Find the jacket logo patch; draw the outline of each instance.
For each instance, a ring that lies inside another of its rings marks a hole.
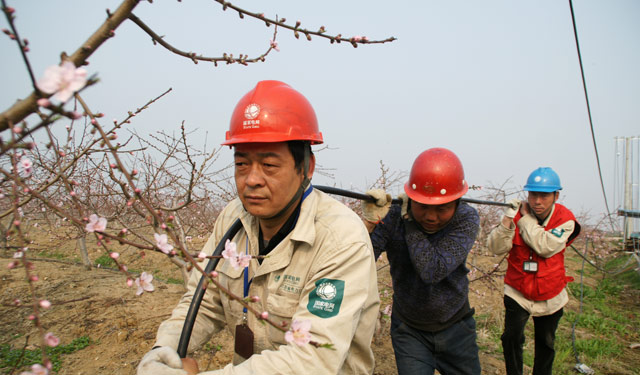
[[[561,237],[563,235],[564,231],[564,229],[553,228],[550,232],[557,237]]]
[[[307,307],[308,311],[317,316],[323,318],[329,318],[335,316],[339,313],[340,306],[344,295],[344,281],[342,280],[326,279],[324,278],[316,281],[316,288],[309,293],[309,301]]]

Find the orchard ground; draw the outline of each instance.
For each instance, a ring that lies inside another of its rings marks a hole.
[[[157,326],[168,316],[184,291],[179,270],[160,254],[149,252],[142,258],[138,251],[121,249],[121,258],[133,272],[152,272],[156,291],[135,296],[135,287],[127,288],[124,275],[109,268],[109,259],[93,243],[89,243],[90,258],[99,266],[87,271],[80,263],[75,241],[70,241],[63,227],[53,233],[40,233],[37,243],[46,244],[28,250],[40,279],[36,284],[38,295],[51,301],[54,305],[42,313],[41,321],[47,332],[52,332],[61,339],[61,345],[67,345],[77,338],[89,338],[88,346],[60,356],[60,374],[134,374],[140,359],[153,345]],[[624,278],[607,276],[586,264],[583,293],[584,304],[580,317],[580,272],[583,260],[571,249],[566,252],[568,273],[577,279],[569,288],[571,298],[557,333],[555,373],[572,373],[576,363],[571,344],[572,323],[578,318],[575,336],[581,362],[587,364],[599,374],[640,374],[640,349],[632,349],[640,340],[640,291],[637,271],[630,270]],[[507,263],[500,258],[475,249],[468,262],[479,269],[470,274],[470,279],[481,278],[471,283],[470,301],[476,312],[478,341],[483,374],[505,374],[500,339],[503,324],[502,277]],[[1,252],[0,265],[2,281],[0,285],[0,343],[5,353],[18,353],[23,349],[34,350],[40,347],[41,339],[32,322],[26,318],[33,312],[28,306],[30,296],[23,269],[7,270],[13,253],[6,249]],[[376,360],[375,375],[397,375],[389,331],[389,316],[382,313],[391,302],[392,288],[384,255],[378,262],[378,273],[381,301],[380,326],[372,344]],[[201,370],[221,368],[231,361],[233,344],[230,335],[225,329],[194,355]],[[532,320],[527,325],[527,340],[525,346],[525,373],[530,373],[533,353]],[[10,360],[6,354],[0,365],[1,374],[19,373],[25,369],[20,359]],[[197,252],[206,239],[195,237],[190,245],[193,252]],[[16,297],[27,303],[21,307],[10,306]],[[485,277],[497,265],[497,271]]]

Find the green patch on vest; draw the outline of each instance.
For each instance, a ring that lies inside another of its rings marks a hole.
[[[329,318],[337,315],[338,314],[344,293],[344,286],[345,282],[341,280],[328,279],[324,278],[316,281],[316,288],[310,292],[308,306],[307,304],[308,311],[317,316],[323,318]]]
[[[558,238],[562,236],[564,232],[564,229],[553,228],[550,232]]]

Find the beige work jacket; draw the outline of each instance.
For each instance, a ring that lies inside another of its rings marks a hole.
[[[262,324],[253,314],[248,314],[248,325],[254,333],[254,355],[247,360],[236,355],[233,363],[225,367],[223,374],[372,374],[374,366],[373,353],[370,346],[379,309],[379,301],[375,263],[368,233],[359,217],[344,205],[324,193],[314,189],[304,201],[296,227],[280,242],[260,264],[253,258],[249,267],[250,289],[248,295],[261,298],[253,306],[259,311],[267,311],[273,321],[310,320],[312,339],[319,343],[332,343],[334,350],[286,342],[283,332],[267,324]],[[200,347],[225,325],[234,333],[243,316],[242,306],[210,283],[201,305],[190,342],[189,352]],[[211,255],[222,236],[236,219],[241,218],[243,227],[234,238],[239,253],[247,248],[249,254],[258,255],[258,221],[244,210],[238,198],[226,206],[215,224],[214,231],[202,251]],[[188,288],[170,317],[159,326],[155,345],[177,347],[186,314],[201,275],[195,269],[190,276]],[[243,269],[234,269],[223,258],[217,268],[220,283],[238,296],[243,296]]]

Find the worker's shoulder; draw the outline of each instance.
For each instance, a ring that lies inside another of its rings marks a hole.
[[[344,204],[331,197],[325,193],[316,189],[313,193],[313,209],[315,210],[314,223],[317,231],[328,231],[345,237],[358,236],[364,236],[368,238],[365,226],[360,218],[357,214]]]
[[[460,202],[460,204],[456,212],[456,216],[463,219],[470,219],[474,220],[479,219],[479,215],[477,210],[466,202]]]

